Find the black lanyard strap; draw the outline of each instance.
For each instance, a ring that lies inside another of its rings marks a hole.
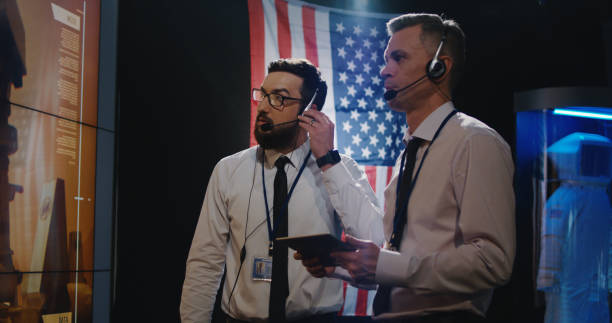
[[[269,250],[271,253],[275,238],[274,234],[277,230],[280,221],[274,221],[274,229],[272,226],[272,222],[270,219],[270,215],[269,208],[267,200],[267,194],[265,182],[264,167],[264,161],[262,161],[262,177],[263,191],[265,204],[266,214],[266,218],[268,229],[269,241],[270,245]],[[287,211],[289,201],[292,195],[294,189],[305,168],[310,157],[312,153],[310,149],[309,151],[304,159],[299,171],[293,183],[281,210],[281,214]],[[265,152],[263,155],[265,161]],[[275,213],[275,217],[277,216]]]
[[[401,241],[405,225],[407,220],[407,216],[406,212],[410,197],[419,175],[424,161],[428,154],[429,150],[445,125],[450,120],[452,116],[456,114],[458,110],[454,110],[449,113],[440,125],[421,159],[416,173],[411,181],[411,183],[407,192],[407,197],[400,209],[399,198],[401,183],[403,177],[404,165],[406,157],[406,149],[404,149],[400,166],[396,190],[396,206],[393,224],[393,231],[389,243],[391,250],[399,250],[399,245]]]

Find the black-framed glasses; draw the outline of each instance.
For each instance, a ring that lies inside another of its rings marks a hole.
[[[252,99],[258,102],[263,101],[267,96],[270,106],[278,110],[282,111],[284,107],[285,100],[292,100],[303,101],[302,99],[289,97],[285,96],[275,93],[265,93],[262,89],[256,88],[252,88]]]

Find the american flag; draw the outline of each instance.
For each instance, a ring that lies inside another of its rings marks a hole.
[[[313,5],[298,1],[270,0],[249,0],[251,76],[251,87],[259,87],[265,77],[267,64],[275,59],[292,57],[306,58],[319,67],[329,89],[323,111],[336,125],[335,142],[338,150],[356,160],[364,169],[380,203],[384,206],[384,190],[390,179],[396,158],[403,148],[402,137],[405,131],[406,124],[404,115],[390,110],[383,99],[383,81],[378,72],[384,65],[383,54],[388,38],[385,24],[389,19],[398,15],[355,12]],[[345,284],[344,289],[345,302],[340,315],[372,315],[371,305],[375,291],[360,290]],[[256,116],[256,103],[251,105],[251,145],[257,145],[252,133]]]

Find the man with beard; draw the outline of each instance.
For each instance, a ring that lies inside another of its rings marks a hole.
[[[304,59],[280,59],[269,64],[267,76],[259,89],[253,89],[252,98],[258,102],[255,135],[258,145],[224,158],[216,165],[209,182],[188,259],[180,309],[183,322],[210,322],[216,294],[225,264],[226,274],[221,305],[226,322],[260,321],[277,322],[333,322],[342,304],[342,284],[338,279],[314,279],[298,261],[291,257],[287,247],[274,242],[278,237],[325,233],[339,237],[343,229],[351,235],[382,243],[382,212],[365,175],[353,160],[333,150],[333,123],[320,110],[325,101],[327,87],[316,67]]]

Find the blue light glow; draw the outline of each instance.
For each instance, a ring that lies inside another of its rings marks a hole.
[[[578,117],[598,119],[608,120],[612,120],[612,113],[605,113],[599,112],[603,110],[608,110],[612,111],[612,109],[605,109],[597,108],[588,110],[584,108],[578,107],[580,108],[558,108],[554,109],[553,113],[558,115],[562,115]]]

